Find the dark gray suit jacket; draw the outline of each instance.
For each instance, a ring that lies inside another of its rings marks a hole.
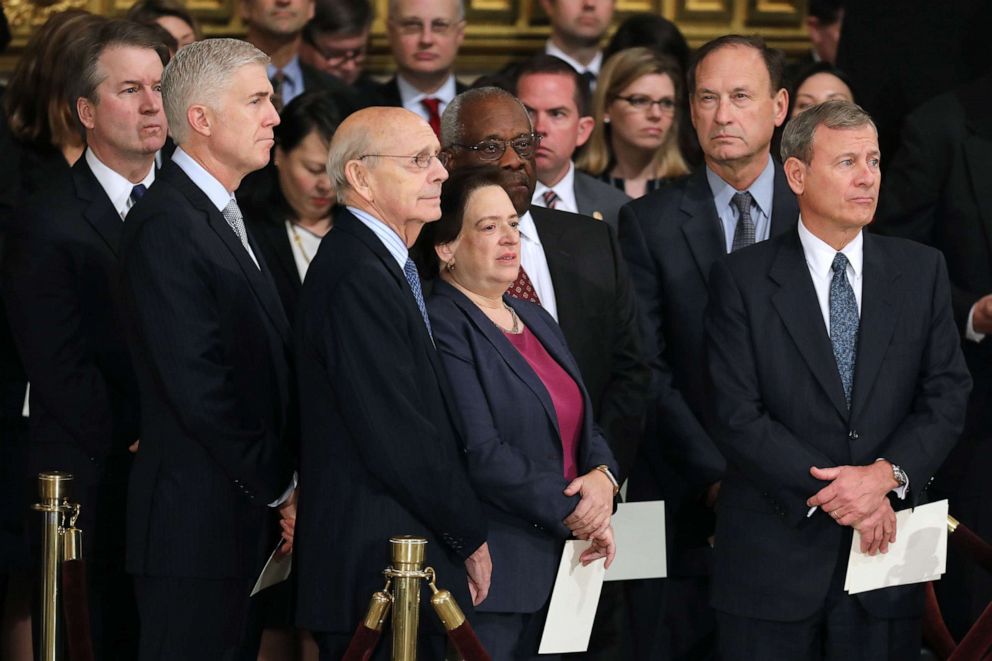
[[[618,227],[618,218],[620,208],[632,199],[622,191],[587,174],[576,170],[574,174],[574,182],[573,187],[577,206],[579,214],[592,217],[606,222],[616,231]]]

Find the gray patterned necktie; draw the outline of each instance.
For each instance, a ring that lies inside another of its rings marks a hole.
[[[404,266],[404,275],[414,295],[416,302],[428,331],[432,338],[432,331],[422,291],[419,273],[413,260],[408,258]]]
[[[242,214],[234,198],[232,198],[222,211],[222,215],[241,242],[252,261],[258,266],[257,259],[256,261],[249,246],[246,230]]]
[[[753,199],[750,193],[746,191],[737,193],[732,197],[732,202],[739,212],[738,219],[734,234],[731,251],[734,252],[741,248],[749,246],[755,243],[755,224],[751,215],[751,204]]]
[[[842,253],[838,252],[835,256],[832,265],[833,276],[830,284],[829,298],[830,334],[833,351],[849,408],[851,404],[854,371],[857,355],[857,343],[859,328],[859,313],[853,289],[847,277],[848,258]]]

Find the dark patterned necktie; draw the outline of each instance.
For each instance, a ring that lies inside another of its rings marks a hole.
[[[418,307],[420,311],[429,334],[432,338],[432,330],[423,295],[419,273],[413,260],[408,257],[403,269],[405,277],[414,295]]]
[[[857,342],[859,330],[859,313],[853,289],[847,277],[848,258],[842,253],[838,252],[835,256],[831,267],[833,272],[829,293],[830,335],[833,351],[849,408],[851,404],[854,372],[857,354]]]
[[[441,123],[439,108],[440,100],[436,98],[423,98],[421,103],[428,113],[428,122],[431,128],[438,137],[440,136],[440,121]]]
[[[751,209],[752,197],[750,193],[746,191],[737,193],[733,196],[732,202],[739,212],[738,219],[734,234],[731,251],[734,252],[741,248],[749,246],[755,243],[755,225],[751,215]]]
[[[512,284],[507,292],[511,297],[532,302],[539,305],[541,304],[539,297],[522,264],[519,269],[518,277]]]
[[[234,232],[250,257],[258,268],[258,263],[251,251],[249,246],[246,229],[241,211],[234,199],[231,199],[222,211],[223,217]]]
[[[556,209],[557,204],[560,198],[553,189],[547,189],[543,194],[543,199],[546,207],[550,209]]]

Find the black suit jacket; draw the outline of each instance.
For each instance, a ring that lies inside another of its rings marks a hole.
[[[253,249],[261,264],[260,271],[213,203],[173,161],[162,169],[154,185],[129,212],[122,242],[123,290],[128,313],[129,342],[140,386],[143,424],[141,446],[132,469],[128,499],[128,570],[140,575],[204,578],[247,578],[259,570],[268,545],[263,533],[272,513],[267,504],[278,499],[291,484],[292,466],[286,446],[292,423],[289,325],[259,249]]]
[[[131,457],[126,448],[140,437],[138,389],[128,352],[119,300],[118,263],[124,223],[85,160],[80,158],[67,178],[56,178],[49,187],[31,197],[17,213],[17,224],[6,238],[2,274],[2,287],[12,333],[31,384],[30,399],[30,471],[61,470],[74,474],[73,496],[83,507],[79,526],[88,532],[87,554],[94,560],[123,562],[122,531],[127,472]],[[98,499],[100,487],[108,495]],[[119,541],[109,546],[108,536]]]
[[[877,232],[916,240],[941,250],[948,264],[955,321],[962,340],[963,351],[975,383],[970,403],[966,436],[988,437],[992,416],[992,341],[977,343],[964,339],[970,308],[983,296],[992,292],[992,192],[987,184],[992,180],[992,118],[988,110],[992,101],[992,75],[962,88],[936,98],[922,106],[908,117],[903,133],[903,147],[889,167],[882,185],[879,207],[873,227]]]
[[[327,92],[338,108],[339,115],[336,119],[337,123],[356,111],[374,104],[374,99],[367,99],[356,90],[337,78],[306,64],[301,61],[300,66],[303,76],[303,88],[304,92],[319,90]]]
[[[241,204],[247,227],[270,269],[272,277],[287,316],[291,323],[295,318],[297,303],[302,285],[293,252],[293,248],[288,237],[283,212],[274,205],[265,203],[256,205]]]
[[[391,79],[384,83],[379,87],[379,97],[383,105],[401,107],[403,104],[395,74]],[[456,95],[465,91],[469,88],[461,83],[456,78]]]
[[[543,247],[555,292],[558,322],[578,365],[591,399],[596,422],[604,432],[620,469],[619,480],[624,480],[632,465],[642,433],[647,390],[650,374],[643,357],[634,292],[613,230],[605,223],[575,214],[531,206],[530,211]]]
[[[701,505],[700,496],[706,486],[721,479],[725,461],[702,425],[709,401],[702,367],[704,344],[703,314],[707,301],[707,279],[712,264],[726,254],[725,240],[704,167],[689,176],[628,204],[620,212],[620,242],[632,276],[640,306],[646,350],[652,369],[652,406],[649,415],[649,433],[627,491],[632,500],[666,499],[669,520],[680,522],[670,532],[672,570],[680,574],[706,571],[692,552],[681,558],[685,549],[708,548],[707,537],[712,529],[712,514]],[[798,218],[798,207],[780,166],[776,164],[770,235],[776,236],[795,226]]]
[[[882,457],[904,468],[911,483],[906,501],[893,500],[897,508],[924,503],[926,485],[960,434],[970,382],[953,322],[945,263],[939,252],[906,240],[865,235],[860,329],[851,408],[847,406],[830,341],[797,232],[791,232],[728,256],[713,266],[706,320],[709,376],[713,387],[712,434],[728,461],[718,506],[712,602],[717,609],[748,617],[784,621],[804,619],[823,608],[837,564],[846,562],[852,538],[851,528],[840,526],[821,510],[808,517],[807,499],[826,485],[809,474],[810,466],[867,465]],[[921,616],[923,608],[921,585],[865,592],[858,597],[870,614],[882,618]]]
[[[375,234],[345,209],[340,209],[309,270],[300,298],[296,327],[302,428],[300,498],[295,541],[295,568],[298,579],[297,624],[314,631],[350,635],[364,614],[371,594],[383,586],[382,571],[389,563],[389,537],[413,534],[427,539],[427,563],[438,571],[438,585],[450,589],[463,609],[471,610],[463,561],[486,540],[486,519],[466,473],[458,419],[442,365],[413,295],[398,264]]]

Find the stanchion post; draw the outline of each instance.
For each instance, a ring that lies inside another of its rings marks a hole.
[[[40,625],[42,661],[58,661],[60,646],[58,631],[58,606],[59,564],[62,559],[62,544],[60,532],[63,514],[68,504],[68,498],[72,475],[60,472],[40,473],[38,477],[39,502],[32,507],[43,514],[41,605],[41,621]]]
[[[427,541],[422,538],[403,536],[391,538],[392,577],[394,586],[392,653],[394,661],[416,661],[418,627],[419,623],[420,585]]]

